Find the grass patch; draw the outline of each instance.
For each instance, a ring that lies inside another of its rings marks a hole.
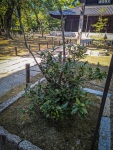
[[[86,56],[85,59],[80,60],[83,61],[87,61],[91,64],[95,65],[99,63],[100,63],[101,66],[105,66],[106,67],[107,65],[107,68],[110,64],[111,59],[111,55],[107,56]]]
[[[15,55],[15,47],[17,47],[18,55],[24,55],[28,54],[28,51],[25,46],[23,37],[17,38],[16,38],[13,40],[6,40],[2,38],[4,37],[0,37],[0,60],[6,59],[12,57],[16,56]],[[40,48],[42,50],[43,50],[47,49],[47,45],[42,43],[45,41],[39,39],[36,35],[33,39],[29,40],[27,40],[28,45],[32,46],[31,47],[31,49],[33,52],[37,52],[39,51],[38,42],[40,42],[41,43]],[[48,41],[48,48],[52,48],[52,38],[47,39],[49,40],[45,40]]]
[[[0,38],[0,47],[2,44],[2,46],[4,45],[8,45],[10,41],[11,40],[4,40],[1,36]]]

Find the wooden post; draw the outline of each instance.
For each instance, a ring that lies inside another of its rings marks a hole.
[[[67,40],[67,45],[68,43],[68,38]]]
[[[29,54],[30,52],[31,46],[29,44]]]
[[[70,58],[71,50],[69,47],[68,52],[68,58]]]
[[[30,64],[26,64],[26,87],[30,82]]]
[[[91,46],[92,41],[88,42],[90,43]]]
[[[54,46],[54,38],[52,36],[52,46]]]
[[[52,48],[53,52],[55,49],[53,45]]]
[[[60,39],[59,41],[59,47],[60,45]]]
[[[40,43],[38,43],[39,49],[40,52]]]
[[[17,52],[17,47],[15,47],[15,55],[17,56],[18,55]]]
[[[47,50],[48,48],[48,41],[47,43]]]
[[[74,47],[74,52],[78,51],[77,50],[77,46]]]

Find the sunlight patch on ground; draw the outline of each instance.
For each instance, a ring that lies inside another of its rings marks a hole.
[[[108,56],[86,56],[86,58],[81,60],[82,61],[87,61],[91,64],[98,64],[99,61],[100,65],[109,67],[108,66],[110,65],[111,58],[111,55]]]

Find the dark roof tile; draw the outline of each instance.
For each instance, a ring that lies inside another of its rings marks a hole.
[[[93,16],[97,16],[102,14],[103,15],[113,15],[113,5],[94,5],[92,6],[85,6],[85,15]],[[76,7],[71,9],[63,10],[63,15],[80,15],[80,11],[81,7],[79,6]],[[59,11],[53,11],[49,12],[50,15],[54,15],[59,16],[60,15]],[[103,8],[104,10],[101,12],[101,11]]]

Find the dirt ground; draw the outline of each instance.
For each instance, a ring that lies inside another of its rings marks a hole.
[[[20,55],[24,55],[28,54],[28,51],[25,46],[23,37],[19,38],[15,37],[17,38],[14,38],[14,40],[4,40],[3,37],[0,37],[0,59],[3,59],[15,56],[15,47],[17,47],[17,54]],[[28,47],[30,45],[32,52],[38,52],[39,50],[39,44],[37,43],[42,43],[44,44],[41,44],[40,47],[41,50],[47,49],[47,45],[45,44],[44,43],[45,43],[48,42],[49,44],[48,43],[48,48],[52,48],[52,41],[50,37],[50,39],[46,39],[46,41],[43,37],[42,39],[37,37],[40,35],[36,34],[32,39],[27,40]]]
[[[44,117],[37,108],[37,115],[31,118],[26,114],[21,113],[21,108],[25,109],[28,105],[29,101],[25,98],[20,98],[19,100],[2,113],[1,112],[0,121],[2,126],[10,132],[14,134],[19,135],[22,139],[26,139],[30,141],[34,144],[43,149],[44,150],[89,150],[92,140],[93,135],[98,113],[98,107],[94,106],[93,106],[89,109],[88,110],[89,113],[86,118],[81,118],[77,116],[73,116],[66,120],[62,121],[52,121]],[[99,101],[95,96],[93,97],[92,95],[91,101],[95,99],[95,104],[99,103]],[[95,150],[97,149],[96,147]]]
[[[3,36],[0,36],[0,59],[4,59],[15,56],[15,47],[17,47],[17,54],[20,55],[24,55],[28,54],[28,50],[26,48],[24,43],[24,39],[23,36],[13,38],[15,39],[13,40],[4,40]],[[62,44],[62,37],[60,36],[49,36],[48,34],[43,37],[42,38],[40,34],[34,34],[34,36],[32,38],[28,39],[26,39],[28,46],[30,45],[31,50],[35,53],[39,52],[39,50],[44,50],[49,48],[52,49],[54,45],[54,48],[58,46],[60,45],[58,44]],[[66,38],[66,42],[67,41],[69,42],[71,38],[71,42],[75,41],[77,40],[72,37],[70,38]],[[46,36],[46,40],[45,38]],[[54,39],[54,43],[53,41]],[[48,42],[48,46],[47,44]]]
[[[81,141],[79,137],[81,137],[83,141],[90,144],[91,142],[92,135],[89,134],[93,131],[94,133],[94,128],[97,118],[98,112],[98,108],[94,107],[94,111],[93,113],[91,109],[89,116],[87,120],[89,124],[83,120],[79,120],[79,122],[77,122],[77,117],[73,122],[72,120],[67,123],[68,124],[60,122],[62,123],[51,122],[50,120],[46,121],[44,117],[39,112],[39,116],[40,117],[35,120],[34,124],[32,124],[32,120],[27,117],[29,116],[23,116],[19,111],[17,107],[18,106],[26,105],[27,101],[25,99],[21,99],[15,103],[0,115],[3,117],[1,118],[0,123],[2,125],[8,129],[8,131],[12,131],[14,129],[13,133],[15,134],[19,134],[22,138],[26,138],[32,141],[35,145],[38,141],[40,147],[44,148],[46,144],[48,148],[47,150],[53,150],[52,146],[54,146],[54,150],[75,150],[75,146],[77,150],[88,150],[89,147],[84,147],[84,143],[82,142]],[[15,56],[15,47],[17,47],[18,53],[18,55],[26,55],[29,53],[24,45],[24,42],[22,38],[17,38],[16,36],[15,40],[5,40],[4,41],[2,37],[0,37],[0,59],[7,59],[7,58]],[[94,65],[100,60],[102,70],[108,71],[108,67],[110,62],[111,54],[113,54],[113,50],[111,47],[109,50],[110,54],[109,56],[101,57],[88,57],[84,59],[87,60],[92,64]],[[36,36],[35,34],[34,38],[27,41],[30,46],[32,51],[35,53],[39,51],[39,45],[37,44],[41,42],[44,43],[45,39],[39,39],[37,34]],[[111,99],[111,133],[112,138],[111,145],[111,150],[113,150],[113,101],[112,103],[113,97],[113,75],[112,77],[112,81],[111,81],[109,93],[111,93],[112,94]],[[95,81],[90,84],[86,85],[89,87],[103,91],[105,85],[105,81],[96,83]],[[13,96],[17,93],[23,89],[24,85],[21,85],[15,89],[13,89],[6,94],[3,98],[5,100]],[[73,130],[77,124],[79,131],[80,129],[83,134],[82,136],[80,132],[74,133]],[[48,38],[48,40],[46,38],[46,42],[48,41],[49,43],[49,48],[52,48],[52,39]],[[40,48],[42,50],[47,49],[47,45],[46,44],[42,44]],[[38,132],[40,133],[35,134],[37,129],[41,126],[41,131]],[[48,140],[53,141],[51,144],[51,148],[50,146],[49,148]],[[72,129],[72,134],[68,129],[67,131],[67,126]],[[58,147],[57,139],[60,139],[60,143]],[[79,124],[83,125],[83,131],[80,127]],[[33,82],[38,79],[37,78],[33,78]],[[89,130],[87,125],[91,126],[91,130],[90,128]],[[74,139],[75,133],[78,137]],[[56,46],[58,46],[58,41],[56,41]],[[92,118],[91,116],[94,116],[94,112],[96,117]],[[46,138],[45,140],[43,137],[43,133]],[[15,114],[13,118],[11,117],[14,113]],[[93,86],[93,84],[97,84],[97,86]],[[76,139],[77,143],[73,143]],[[9,119],[6,118],[6,116],[9,116]],[[65,135],[63,139],[62,135],[65,134]],[[36,139],[33,138],[36,134]],[[69,141],[71,142],[70,147],[69,145]],[[28,134],[26,134],[28,130],[29,130]],[[34,132],[33,128],[35,128]],[[62,145],[61,147],[61,143],[63,143]],[[16,118],[16,123],[15,121]],[[52,135],[54,134],[55,136]],[[42,142],[42,147],[41,145]],[[83,147],[80,146],[82,145]]]

